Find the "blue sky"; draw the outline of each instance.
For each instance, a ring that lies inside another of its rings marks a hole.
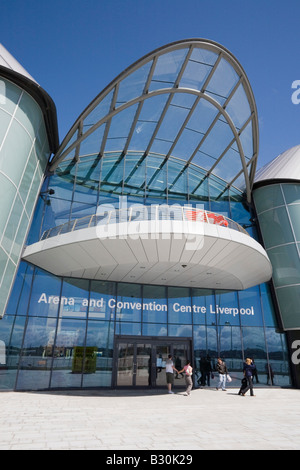
[[[50,95],[56,104],[58,117],[60,140],[62,140],[69,129],[79,115],[98,93],[123,70],[144,55],[165,44],[185,38],[207,38],[220,43],[232,52],[246,71],[252,87],[258,108],[260,135],[259,167],[291,147],[300,144],[300,105],[292,104],[292,82],[300,79],[300,0],[292,0],[163,0],[0,0],[0,41]]]

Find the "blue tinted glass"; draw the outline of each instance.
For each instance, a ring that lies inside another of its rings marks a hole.
[[[118,284],[117,296],[116,307],[116,319],[118,323],[124,321],[141,321],[142,304],[141,295],[141,286],[136,284],[127,284]]]
[[[261,307],[259,287],[256,286],[243,291],[238,293],[239,301],[240,312],[241,324],[249,326],[263,326],[263,321]]]
[[[276,326],[277,324],[276,316],[275,315],[274,306],[271,294],[270,288],[268,284],[262,284],[261,286],[260,284],[260,289],[262,305],[264,322],[265,326]]]
[[[116,325],[115,334],[120,335],[141,335],[141,324],[139,323],[121,322],[117,322]]]
[[[35,271],[30,302],[29,309],[29,315],[50,316],[55,317],[57,316],[60,302],[61,284],[61,279],[41,270],[37,269]]]
[[[81,387],[81,372],[84,366],[83,359],[84,350],[83,350],[86,333],[86,320],[60,319],[58,322],[57,334],[55,340],[54,352],[53,369],[50,386],[53,388],[62,387]]]
[[[89,303],[89,319],[105,319],[109,320],[114,319],[115,305],[115,284],[113,283],[98,281],[91,281],[91,289]]]
[[[211,319],[211,312],[215,310],[215,298],[212,290],[200,289],[192,289],[192,300],[193,316],[193,320],[194,324],[204,324]]]
[[[240,325],[239,314],[239,308],[237,294],[236,292],[216,291],[216,307],[215,312],[212,312],[212,316],[211,318],[215,317],[215,321],[216,321],[218,325]]]
[[[181,325],[169,324],[168,331],[168,336],[181,337],[191,337],[192,335],[192,325]]]
[[[24,316],[16,317],[5,315],[0,322],[0,356],[1,376],[0,389],[14,389],[17,370],[17,366],[20,362],[19,357],[21,350],[24,332],[26,317]]]
[[[21,262],[19,267],[12,292],[6,310],[6,314],[13,315],[17,314],[20,315],[27,315],[28,303],[30,294],[33,272],[34,270],[32,266],[24,262]]]
[[[87,280],[83,280],[70,278],[63,279],[63,284],[61,301],[59,314],[61,317],[86,318],[88,308],[89,298],[89,283]]]
[[[86,340],[85,359],[90,364],[85,364],[89,371],[83,375],[83,387],[100,386],[100,387],[111,386],[112,363],[113,353],[114,324],[113,322],[99,321],[89,321],[88,324]]]
[[[169,323],[180,323],[187,324],[192,323],[192,308],[191,301],[190,292],[188,288],[177,288],[169,287],[168,290],[168,317]]]
[[[143,322],[162,323],[167,323],[167,309],[166,288],[157,286],[143,286]]]
[[[53,348],[57,320],[55,319],[32,317],[28,320],[24,341],[22,353],[20,360],[20,368],[18,376],[17,389],[41,389],[49,387],[50,371],[52,366]]]
[[[144,323],[142,326],[142,334],[145,336],[167,336],[167,324],[163,324],[159,323],[160,324],[148,323]]]

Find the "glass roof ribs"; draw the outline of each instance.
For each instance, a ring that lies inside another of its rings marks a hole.
[[[252,91],[247,76],[238,62],[230,52],[215,42],[201,39],[193,39],[176,42],[160,48],[144,57],[125,70],[101,93],[94,100],[79,117],[63,141],[57,153],[52,160],[50,170],[54,171],[64,158],[73,158],[77,161],[81,156],[90,154],[102,156],[114,152],[125,157],[128,153],[137,152],[140,163],[150,154],[160,155],[163,160],[148,180],[148,185],[155,185],[155,179],[170,157],[180,158],[188,164],[192,163],[204,169],[207,176],[215,174],[231,184],[243,175],[248,201],[250,198],[258,151],[258,124],[256,107]],[[129,183],[134,176],[135,166],[133,165],[122,184]]]

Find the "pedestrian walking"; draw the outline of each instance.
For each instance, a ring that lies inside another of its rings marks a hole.
[[[218,358],[217,362],[216,369],[219,374],[219,380],[218,384],[216,388],[217,390],[220,388],[224,391],[226,391],[226,387],[225,389],[226,383],[226,377],[228,373],[227,367],[225,362],[220,358]]]
[[[247,358],[244,364],[243,371],[244,375],[247,380],[246,388],[245,386],[241,391],[241,396],[245,396],[245,395],[249,389],[250,391],[250,396],[254,396],[253,389],[253,374],[256,368],[255,364],[253,364],[252,360],[249,358]]]
[[[192,378],[193,369],[191,365],[190,366],[190,361],[187,361],[186,364],[182,370],[177,373],[179,374],[183,372],[185,373],[186,389],[185,395],[187,396],[190,395],[191,390],[193,385]]]

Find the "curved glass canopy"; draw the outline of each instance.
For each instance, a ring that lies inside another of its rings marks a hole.
[[[140,164],[149,155],[157,154],[162,160],[159,172],[171,156],[181,160],[188,166],[192,164],[198,166],[207,177],[214,175],[223,180],[227,188],[233,186],[245,190],[249,202],[255,172],[258,149],[258,125],[256,107],[251,87],[244,71],[232,54],[220,45],[211,41],[199,39],[176,42],[163,47],[147,55],[125,70],[101,92],[79,117],[65,138],[50,165],[50,171],[54,171],[63,160],[77,160],[81,157],[98,154],[99,158],[112,152],[117,152],[123,156],[135,152],[140,153]],[[135,167],[137,174],[140,166],[138,162]]]

